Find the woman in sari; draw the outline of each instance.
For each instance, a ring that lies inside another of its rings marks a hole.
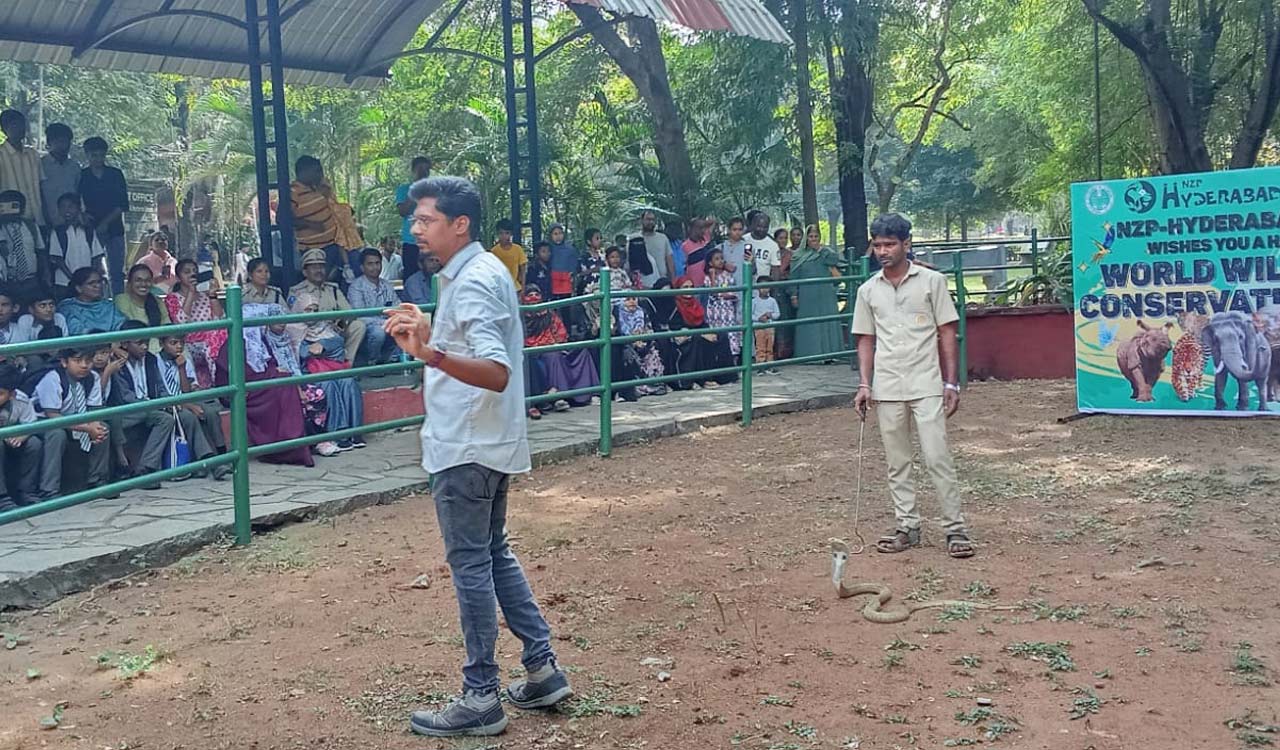
[[[812,225],[807,228],[806,245],[794,253],[791,268],[792,280],[838,277],[840,273],[840,259],[834,252],[823,246],[819,229]],[[801,357],[834,353],[844,349],[842,332],[838,320],[813,323],[797,323],[794,337],[794,356]],[[831,315],[838,313],[836,281],[829,284],[814,284],[791,288],[791,301],[796,310],[796,320]]]
[[[197,290],[197,263],[189,258],[178,262],[176,269],[176,280],[165,300],[170,319],[176,324],[222,319],[224,315],[222,305],[214,296],[217,291],[217,280],[209,280],[209,292]],[[215,363],[228,335],[226,330],[213,330],[186,334],[186,349],[195,367],[198,384],[201,389],[209,388],[215,377]]]
[[[242,288],[242,299],[245,304],[255,303],[266,304],[274,304],[283,307],[287,306],[287,301],[280,289],[271,285],[270,267],[266,259],[260,257],[249,260],[246,271],[247,281]]]
[[[72,336],[85,334],[91,331],[114,331],[119,329],[125,318],[116,307],[113,300],[103,298],[104,276],[98,269],[91,267],[85,267],[74,270],[69,284],[75,295],[63,300],[57,305],[57,311],[65,318],[67,335]]]
[[[298,349],[301,370],[311,374],[351,368],[346,360],[343,338],[331,319],[289,325],[289,331]],[[358,427],[363,424],[363,394],[355,377],[346,377],[320,382],[327,404],[326,431],[331,432]],[[319,311],[319,300],[312,294],[305,292],[297,296],[292,311],[296,313]],[[367,446],[361,435],[337,440],[334,447],[338,452]]]
[[[658,377],[665,375],[665,368],[657,341],[637,341],[622,345],[621,374],[624,380]],[[635,297],[626,297],[617,312],[617,335],[624,336],[640,335],[653,333],[653,328],[648,312]],[[642,385],[635,388],[635,396],[663,395],[669,391],[665,384]]]
[[[726,269],[722,250],[717,246],[707,254],[707,266],[704,286],[713,290],[707,297],[705,306],[707,320],[710,327],[736,326],[741,324],[741,311],[738,292],[715,292],[716,288],[730,287],[734,285],[734,274]],[[731,355],[737,357],[741,350],[741,333],[736,332],[728,334]]]
[[[246,398],[247,427],[250,445],[260,445],[298,438],[306,434],[302,395],[299,386],[283,385],[248,392]],[[243,330],[245,349],[245,378],[250,382],[300,374],[297,359],[290,346],[281,347],[273,346],[266,326],[246,326]],[[314,466],[310,448],[303,446],[262,456],[263,462]],[[281,315],[283,310],[277,305],[251,304],[244,305],[243,314],[246,320]],[[217,358],[217,385],[222,386],[229,382],[228,355],[229,347],[223,347]]]
[[[691,290],[675,297],[675,304],[667,322],[669,330],[689,330],[691,335],[674,337],[674,373],[683,374],[732,366],[733,359],[729,349],[728,338],[712,333],[703,333],[698,330],[708,328],[705,309],[692,290],[696,289],[692,279],[682,275],[676,281],[676,289]],[[715,388],[717,384],[731,382],[736,379],[736,375],[730,373],[717,376],[693,375],[690,379],[677,381],[677,389],[688,389],[700,384],[703,388]]]
[[[572,406],[585,406],[591,403],[592,395],[579,395],[566,399],[554,398],[556,393],[599,385],[599,377],[593,361],[585,349],[528,355],[527,396],[549,395],[553,397],[533,404],[529,409],[529,416],[536,419],[549,406],[556,411],[566,411]],[[568,333],[560,316],[550,309],[523,313],[526,347],[545,346],[568,342]],[[527,289],[523,301],[524,305],[536,305],[543,301],[539,289]]]

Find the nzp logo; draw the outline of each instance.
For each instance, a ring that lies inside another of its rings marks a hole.
[[[1140,214],[1146,213],[1152,209],[1156,202],[1156,190],[1149,181],[1139,180],[1129,185],[1124,194],[1124,202],[1131,211]]]
[[[1102,215],[1107,213],[1114,207],[1114,193],[1108,185],[1102,184],[1094,184],[1087,189],[1084,200],[1086,208],[1094,215]]]

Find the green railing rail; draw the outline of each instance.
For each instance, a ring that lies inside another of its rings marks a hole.
[[[251,539],[251,489],[249,463],[251,458],[327,441],[420,425],[425,417],[415,415],[261,445],[249,445],[246,402],[250,392],[285,385],[300,385],[350,377],[419,371],[424,365],[416,360],[252,381],[248,382],[245,370],[244,329],[269,325],[382,317],[383,308],[359,309],[245,318],[241,289],[233,286],[226,288],[226,318],[221,320],[74,336],[66,338],[0,346],[0,357],[7,359],[25,354],[221,329],[228,332],[228,385],[129,404],[92,409],[87,413],[0,427],[0,439],[15,437],[214,398],[229,399],[230,429],[228,453],[0,512],[0,525],[116,495],[152,482],[224,465],[233,467],[234,529],[237,544],[247,544]],[[744,268],[744,285],[696,289],[696,294],[738,292],[742,325],[614,336],[612,310],[619,297],[656,298],[688,294],[684,289],[612,291],[609,269],[602,269],[599,292],[520,307],[525,313],[598,303],[600,331],[594,338],[524,349],[525,358],[559,352],[595,350],[600,379],[600,385],[525,397],[526,405],[586,395],[600,396],[598,452],[603,456],[611,455],[613,438],[612,404],[618,390],[678,381],[700,382],[724,375],[737,375],[742,381],[742,424],[752,422],[753,374],[762,369],[855,357],[856,349],[758,363],[754,362],[754,331],[832,321],[848,323],[853,315],[851,305],[837,314],[760,324],[751,318],[751,301],[760,287],[793,289],[814,285],[834,285],[848,300],[868,274],[865,260],[854,275],[756,284],[751,262]],[[742,333],[740,357],[733,366],[620,381],[613,380],[613,347],[640,341],[653,341],[713,333]],[[420,306],[426,313],[434,312],[435,304]]]

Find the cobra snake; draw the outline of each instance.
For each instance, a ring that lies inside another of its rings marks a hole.
[[[872,623],[883,624],[893,624],[907,621],[918,610],[956,606],[985,610],[1017,610],[1017,606],[1007,606],[960,600],[931,600],[915,603],[892,609],[883,609],[892,598],[892,590],[888,584],[876,582],[858,582],[847,585],[842,581],[844,568],[852,551],[848,543],[834,538],[831,542],[831,550],[833,566],[832,579],[838,598],[849,598],[865,594],[874,594],[861,611],[864,618]]]

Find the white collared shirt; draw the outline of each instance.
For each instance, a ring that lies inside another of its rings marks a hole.
[[[148,400],[148,384],[146,370],[146,358],[144,357],[136,361],[132,359],[127,360],[125,364],[130,373],[133,384],[134,392],[138,400]]]
[[[474,241],[451,259],[440,273],[440,300],[432,325],[431,346],[452,355],[488,359],[503,365],[509,372],[506,388],[500,393],[465,384],[434,368],[425,368],[423,393],[426,418],[421,433],[424,470],[434,474],[466,463],[476,463],[495,471],[510,474],[530,471],[531,465],[525,419],[523,369],[523,331],[514,284],[503,262]]]

